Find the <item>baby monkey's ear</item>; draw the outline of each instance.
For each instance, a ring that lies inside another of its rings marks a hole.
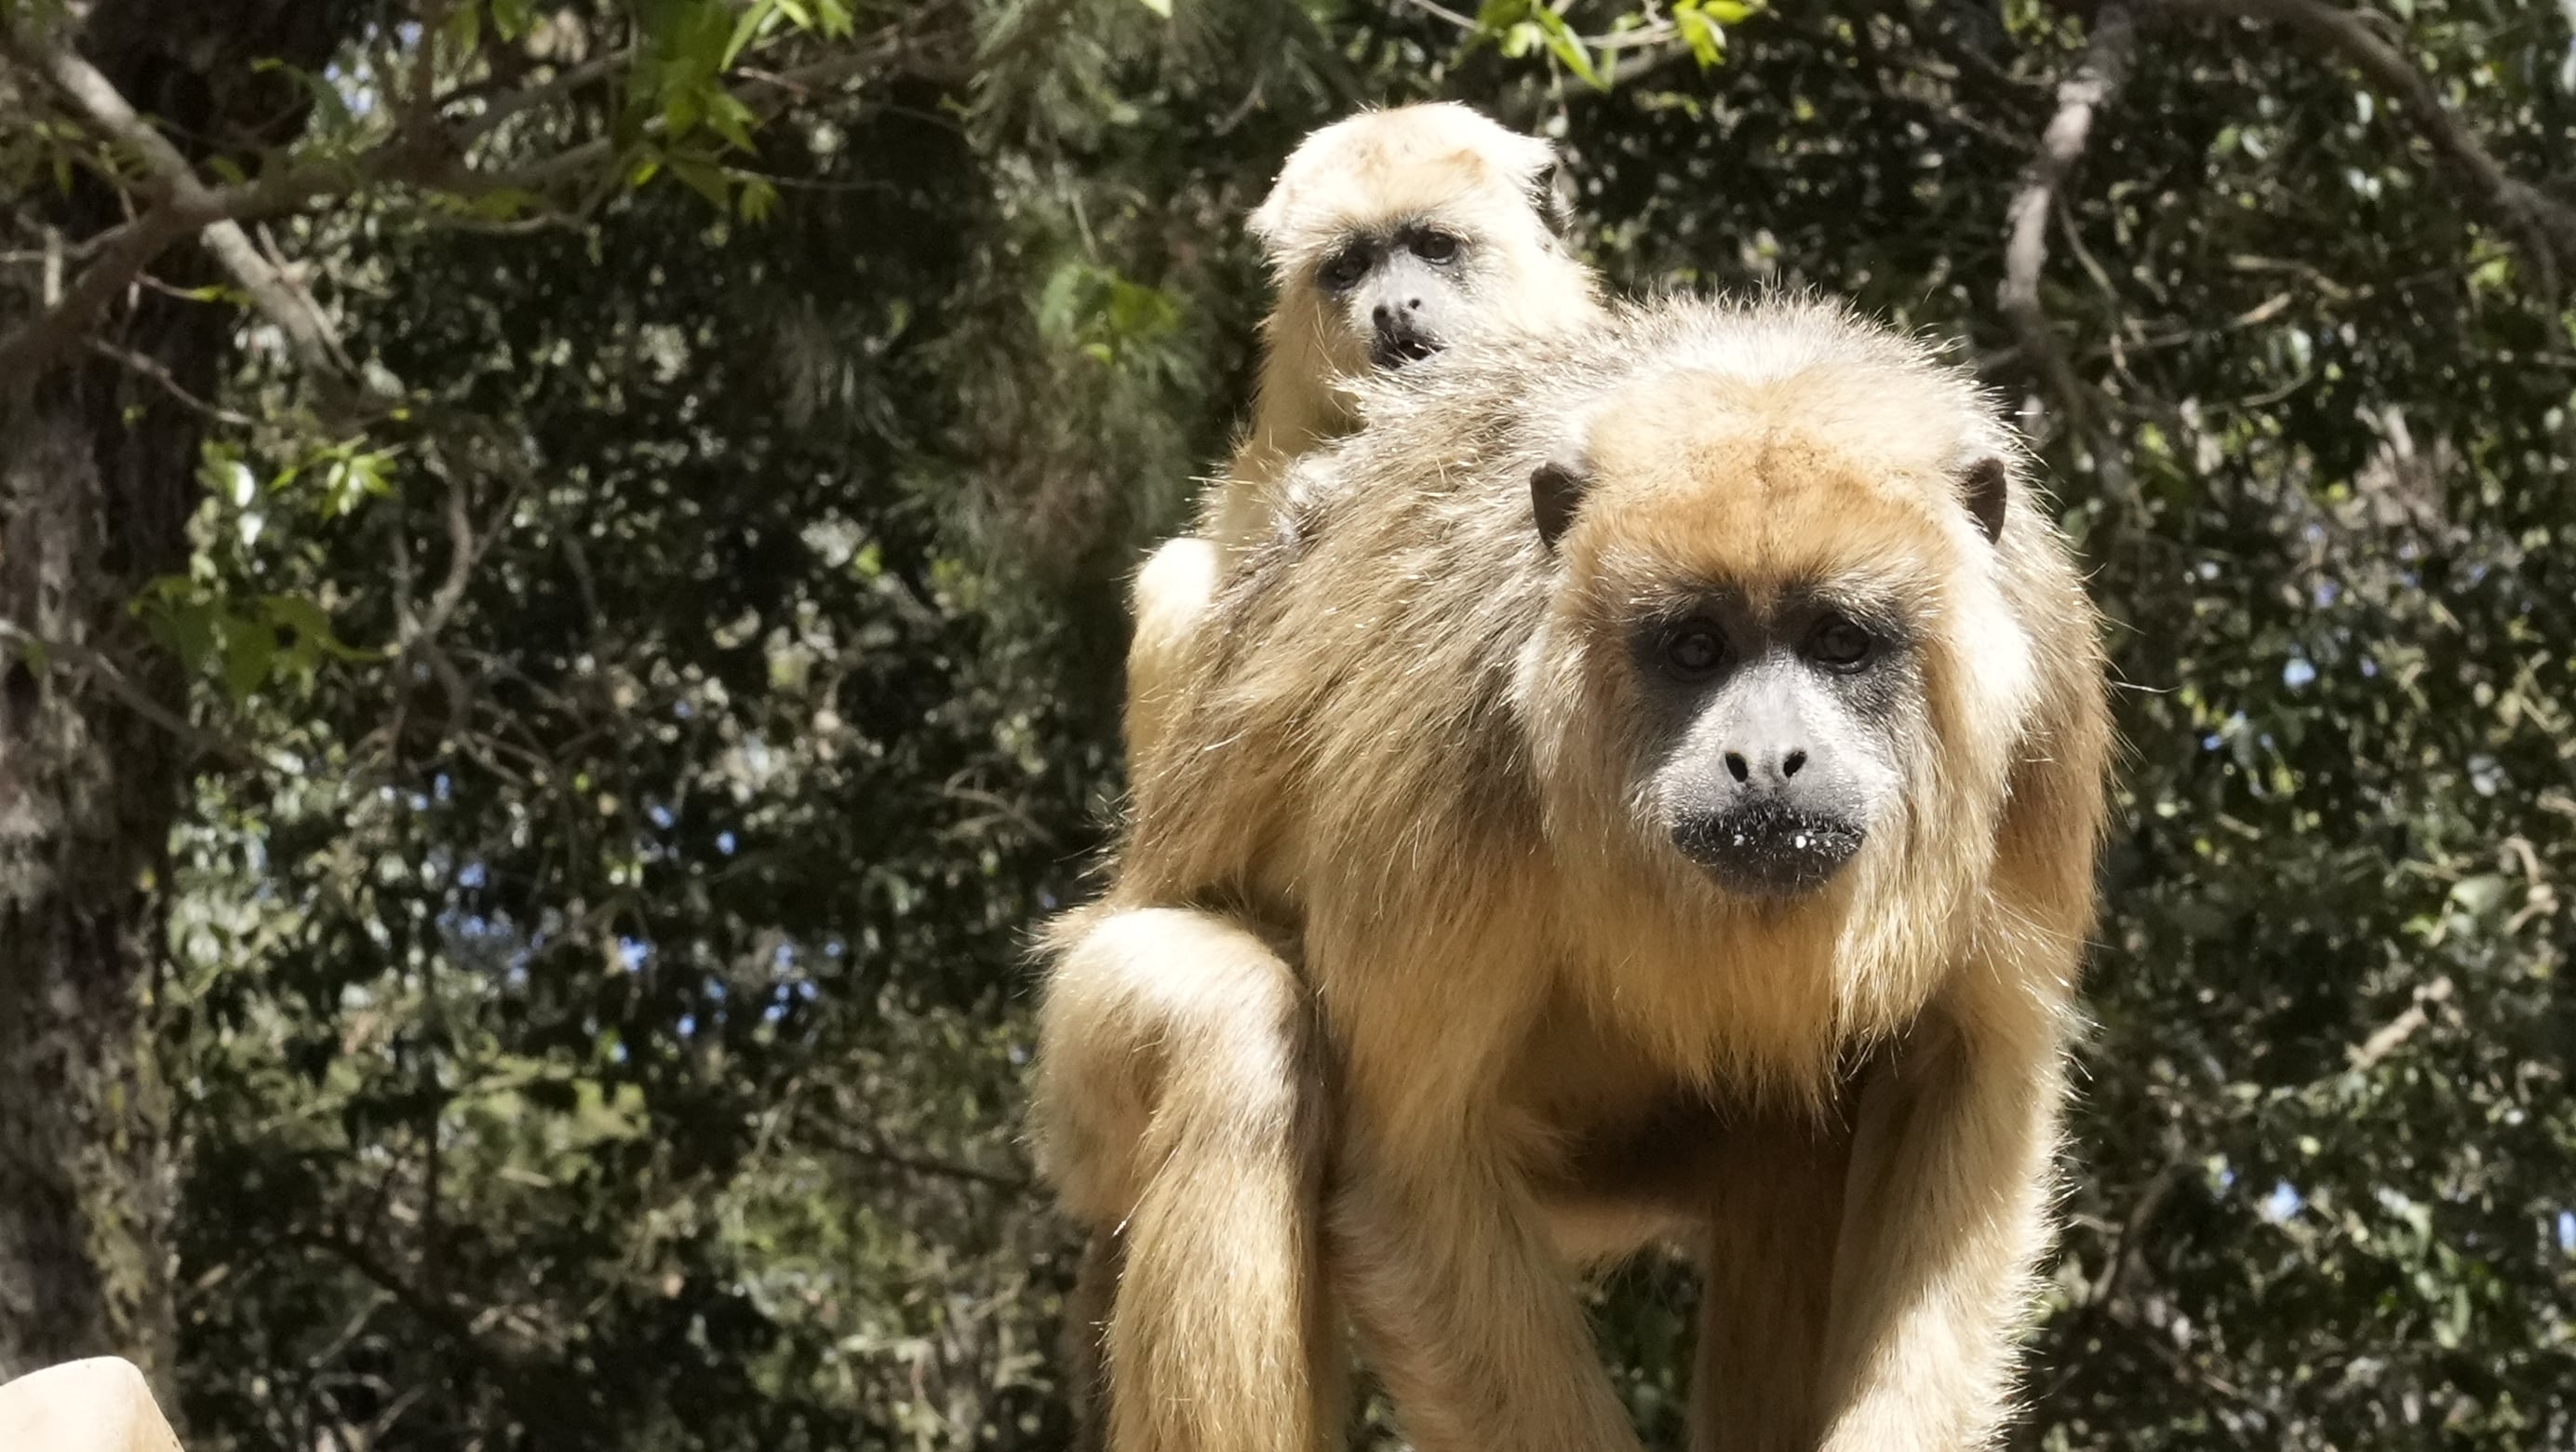
[[[1580,461],[1559,459],[1542,464],[1532,472],[1530,483],[1534,519],[1542,542],[1552,552],[1573,520],[1591,481],[1588,466]]]
[[[1964,503],[1990,542],[1998,540],[2005,522],[2012,472],[2009,463],[2001,456],[1989,453],[1976,456],[1959,472]]]

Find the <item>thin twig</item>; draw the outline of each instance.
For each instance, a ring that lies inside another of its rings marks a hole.
[[[2449,163],[2441,174],[2522,239],[2547,296],[2555,297],[2564,266],[2576,263],[2576,210],[2507,173],[2443,100],[2432,81],[2372,28],[2375,15],[2314,0],[2163,0],[2173,12],[2273,22],[2333,50],[2402,106],[2423,138]]]
[[[2026,359],[2066,416],[2070,432],[2080,428],[2086,413],[2082,386],[2052,328],[2041,297],[2040,283],[2047,256],[2047,226],[2059,197],[2088,142],[2095,120],[2116,98],[2125,81],[2135,47],[2135,22],[2126,0],[2105,0],[2096,14],[2084,56],[2058,88],[2058,108],[2010,206],[2005,278],[1998,291],[1998,305],[2014,325]]]
[[[817,1121],[816,1126],[830,1147],[846,1154],[915,1175],[963,1181],[1013,1192],[1024,1192],[1031,1187],[1026,1177],[893,1150],[872,1138]]]
[[[257,422],[248,415],[201,399],[178,382],[165,366],[148,356],[117,346],[99,337],[89,340],[90,349],[155,382],[179,402],[202,415],[233,427],[252,428]]]
[[[460,149],[491,133],[510,119],[563,98],[582,87],[607,77],[632,61],[635,53],[631,46],[611,51],[560,71],[546,81],[491,100],[478,112],[452,123],[448,129]]]
[[[2183,1177],[2180,1165],[2166,1164],[2142,1188],[2107,1251],[2105,1261],[2085,1300],[2087,1305],[2107,1305],[2118,1290],[2132,1265],[2142,1262],[2146,1233]]]
[[[137,715],[201,753],[244,769],[278,773],[292,773],[287,763],[265,757],[246,746],[195,726],[137,685],[105,655],[81,645],[43,638],[8,620],[0,618],[0,643],[15,644],[26,658],[58,661],[92,678]]]

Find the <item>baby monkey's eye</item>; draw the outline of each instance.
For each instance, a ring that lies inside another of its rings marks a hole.
[[[1671,674],[1682,679],[1700,679],[1713,673],[1725,662],[1726,650],[1724,640],[1716,628],[1706,622],[1692,621],[1679,624],[1666,631],[1660,643],[1665,666]]]
[[[1319,283],[1330,292],[1344,292],[1357,285],[1369,272],[1372,262],[1370,250],[1364,243],[1352,243],[1330,257],[1318,272]]]
[[[1410,249],[1422,260],[1436,264],[1444,264],[1456,260],[1461,249],[1460,239],[1453,234],[1436,230],[1424,230],[1414,234],[1410,241]]]
[[[1818,624],[1809,639],[1807,653],[1812,660],[1829,668],[1849,671],[1864,665],[1876,651],[1878,641],[1868,630],[1844,617],[1829,616]]]

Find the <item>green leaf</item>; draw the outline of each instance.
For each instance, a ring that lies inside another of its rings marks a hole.
[[[469,215],[488,220],[508,220],[536,207],[543,201],[537,194],[521,188],[498,187],[482,193],[471,200],[465,210]]]
[[[352,129],[356,123],[345,99],[327,77],[277,60],[264,58],[254,62],[252,68],[255,73],[284,72],[303,90],[311,101],[320,123],[317,129],[325,133],[342,132]]]
[[[756,114],[746,105],[727,91],[716,89],[707,97],[706,124],[729,144],[746,153],[757,151],[750,129],[759,122]]]
[[[276,631],[265,619],[252,619],[226,614],[217,619],[217,632],[221,641],[224,685],[236,708],[241,705],[268,679],[276,654]]]
[[[1596,89],[1607,90],[1607,84],[1596,69],[1586,47],[1560,14],[1542,5],[1532,8],[1531,19],[1543,33],[1547,47],[1564,64],[1586,83]]]
[[[685,138],[705,117],[705,92],[703,88],[693,87],[671,91],[666,94],[663,111],[666,138],[675,141]]]
[[[1679,0],[1672,12],[1677,32],[1686,44],[1702,69],[1713,67],[1724,58],[1724,37],[1720,25],[1709,17],[1704,8],[1694,0]]]
[[[1164,20],[1170,20],[1174,14],[1172,0],[1139,0],[1146,8]]]
[[[478,49],[481,37],[481,5],[475,0],[468,0],[463,4],[459,5],[449,17],[444,28],[457,49],[468,52]]]
[[[262,601],[273,630],[291,631],[295,637],[290,652],[302,662],[325,656],[344,661],[367,661],[377,659],[378,653],[350,646],[337,635],[328,614],[317,600],[305,595],[286,594],[266,596]]]
[[[734,26],[722,55],[721,68],[730,68],[740,54],[778,10],[780,0],[756,0],[744,12]]]
[[[744,220],[755,223],[765,221],[774,210],[778,194],[774,185],[764,178],[753,176],[744,178],[736,203],[738,213]]]
[[[385,497],[393,493],[389,476],[393,455],[389,451],[352,451],[334,460],[325,473],[321,514],[327,519],[341,517],[352,513],[369,498]]]
[[[732,207],[730,190],[724,171],[703,156],[675,153],[667,155],[667,162],[674,175],[717,207],[728,210]]]
[[[143,620],[148,634],[192,672],[203,671],[210,663],[216,648],[218,610],[185,575],[161,575],[140,591],[129,609]]]

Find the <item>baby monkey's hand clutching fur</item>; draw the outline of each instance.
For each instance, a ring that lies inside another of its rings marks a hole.
[[[1170,740],[1134,765],[1134,817],[1106,900],[1055,925],[1039,1090],[1053,1166],[1077,1214],[1132,1208],[1107,1336],[1114,1447],[1307,1450],[1341,1441],[1339,1312],[1353,1318],[1409,1437],[1427,1452],[1631,1452],[1639,1444],[1588,1337],[1574,1275],[1659,1238],[1692,1245],[1706,1275],[1691,1419],[1700,1452],[1953,1452],[1987,1445],[2002,1415],[2046,1222],[2068,1023],[2092,897],[2109,740],[2097,617],[1989,399],[1924,347],[1826,306],[1674,302],[1638,309],[1559,349],[1461,346],[1423,378],[1364,386],[1365,428],[1307,462],[1315,487],[1298,540],[1257,549],[1223,590],[1175,689]]]

